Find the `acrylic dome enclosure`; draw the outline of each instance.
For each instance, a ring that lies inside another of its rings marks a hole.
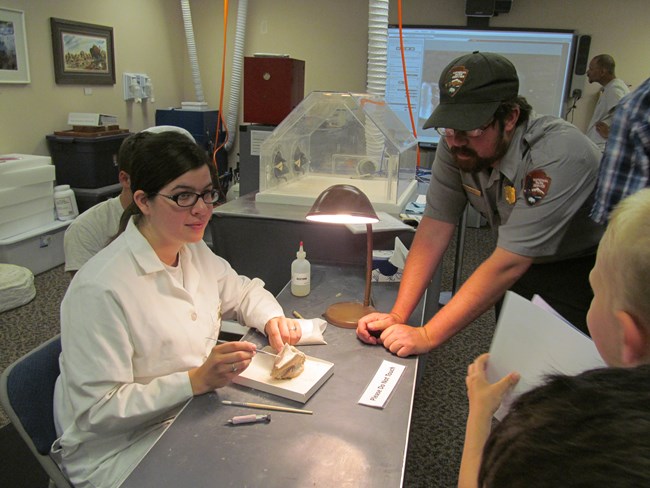
[[[255,201],[310,206],[324,189],[335,184],[348,184],[356,186],[366,194],[376,210],[397,214],[414,198],[417,190],[417,182],[415,178],[417,142],[412,134],[381,97],[365,94],[325,92],[312,92],[291,112],[262,144],[260,150],[260,172],[259,191]]]

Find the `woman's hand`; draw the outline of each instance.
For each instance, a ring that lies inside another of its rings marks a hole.
[[[200,395],[224,386],[230,383],[234,377],[247,368],[256,352],[256,345],[250,342],[238,341],[234,341],[215,345],[212,349],[210,354],[203,364],[196,368],[192,369],[188,372],[192,389],[193,395]]]
[[[269,341],[269,343],[274,350],[280,351],[286,342],[292,345],[297,344],[302,335],[302,331],[299,321],[282,316],[273,318],[268,321],[265,326],[265,331]]]

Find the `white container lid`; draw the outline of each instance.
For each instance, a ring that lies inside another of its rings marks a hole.
[[[50,224],[32,229],[23,233],[15,235],[5,239],[0,239],[0,246],[4,246],[14,244],[37,236],[55,231],[63,227],[69,226],[72,222],[72,220],[64,221],[55,220]]]
[[[11,172],[43,166],[52,165],[51,157],[47,156],[32,155],[14,153],[8,154],[0,155],[0,175],[6,174]]]

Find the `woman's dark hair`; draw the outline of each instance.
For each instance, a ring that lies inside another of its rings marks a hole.
[[[508,414],[492,431],[484,448],[477,486],[485,488],[540,488],[601,486],[611,488],[633,488],[650,485],[650,364],[633,368],[605,368],[588,371],[576,376],[552,375],[544,385],[522,394],[513,404]]]
[[[206,165],[210,168],[210,172],[213,184],[216,180],[214,168],[207,157],[207,153],[194,142],[188,139],[186,135],[172,131],[153,133],[134,144],[131,160],[130,186],[133,193],[140,190],[149,195],[154,194],[170,182],[189,171],[200,168]],[[118,235],[123,232],[131,216],[138,216],[142,213],[133,201],[125,210],[121,217]]]
[[[125,172],[130,175],[131,173],[131,164],[134,148],[141,143],[140,142],[152,134],[145,132],[139,132],[130,135],[121,143],[117,157],[118,169]]]

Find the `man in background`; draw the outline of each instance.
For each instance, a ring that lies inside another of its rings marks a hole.
[[[623,80],[616,77],[615,70],[615,62],[611,55],[605,54],[601,54],[596,56],[590,61],[587,72],[587,76],[590,83],[599,83],[602,87],[599,93],[599,98],[596,105],[586,133],[589,138],[597,144],[601,151],[603,151],[610,131],[610,126],[614,111],[617,105],[622,98],[629,93],[629,89]]]

